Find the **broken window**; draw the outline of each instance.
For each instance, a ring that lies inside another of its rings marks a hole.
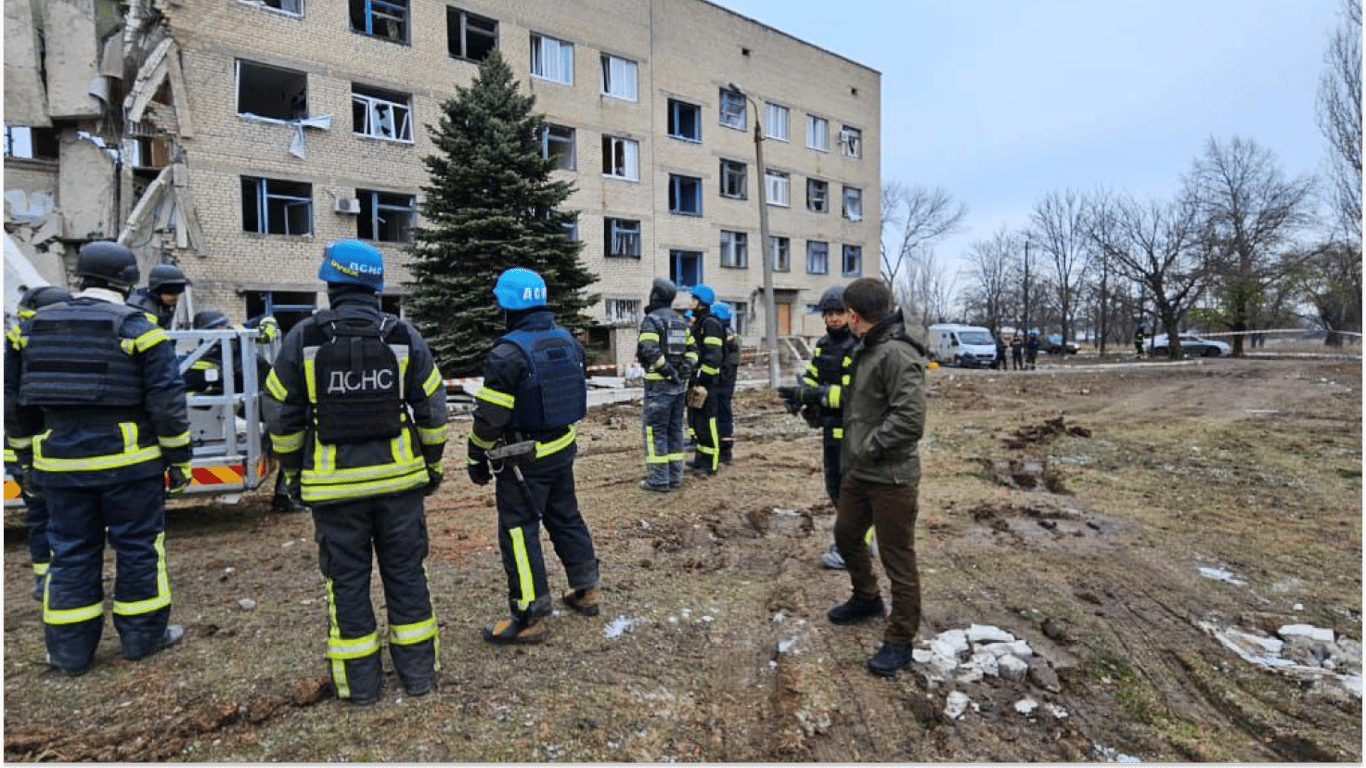
[[[556,168],[562,170],[576,170],[575,147],[575,128],[552,124],[548,124],[541,133],[542,151],[542,157],[556,159]]]
[[[807,209],[813,212],[822,213],[828,212],[828,181],[808,177],[807,184]]]
[[[748,264],[747,251],[747,233],[724,230],[720,231],[720,248],[719,259],[721,267],[742,268],[747,268]]]
[[[842,128],[840,135],[840,143],[842,152],[846,157],[858,158],[862,158],[862,134],[860,129],[845,125]]]
[[[293,15],[299,16],[303,16],[303,0],[238,0],[250,5],[257,5],[276,10]]]
[[[744,131],[747,120],[746,109],[746,99],[743,93],[733,90],[721,89],[719,98],[720,118],[720,125]]]
[[[414,195],[409,195],[358,189],[357,194],[360,201],[360,213],[358,217],[358,238],[386,242],[412,242],[411,232],[416,210],[416,199]]]
[[[604,301],[607,322],[629,322],[634,323],[640,320],[641,302],[636,299],[608,299]]]
[[[242,226],[244,231],[262,234],[295,235],[307,235],[312,233],[312,199],[311,184],[273,179],[241,177]]]
[[[127,165],[135,169],[162,169],[170,163],[170,144],[166,140],[147,136],[137,136],[127,138],[128,152],[124,159]]]
[[[635,141],[618,137],[604,135],[602,139],[603,169],[603,174],[637,181],[639,177],[638,170],[639,143]]]
[[[59,159],[59,144],[57,132],[52,128],[38,128],[26,126],[5,124],[5,156],[26,159]]]
[[[786,207],[790,205],[790,175],[784,172],[765,170],[766,200],[768,204]]]
[[[406,142],[412,142],[411,96],[404,94],[352,84],[353,129],[355,133],[370,137]]]
[[[448,52],[453,57],[476,61],[484,61],[497,46],[497,21],[447,6],[447,20]]]
[[[282,332],[286,333],[298,323],[312,316],[316,308],[317,294],[312,292],[265,291],[252,291],[245,294],[246,315],[249,320],[257,319],[264,315],[272,315],[280,325]]]
[[[605,218],[605,229],[606,255],[610,257],[626,257],[641,258],[641,226],[640,221],[615,218]]]
[[[409,0],[350,0],[351,27],[353,31],[380,38],[402,43],[408,42]]]
[[[747,197],[747,169],[746,164],[732,160],[722,159],[720,163],[720,169],[721,185],[720,194],[725,197],[743,199]]]
[[[789,141],[789,109],[784,106],[772,103],[766,103],[766,124],[764,133],[767,137],[782,141]]]
[[[853,221],[861,221],[862,217],[862,212],[861,189],[856,187],[844,186],[843,191],[842,216]]]
[[[621,99],[632,101],[637,101],[637,64],[633,61],[608,54],[601,54],[601,92],[606,95]]]
[[[688,289],[703,282],[703,268],[702,253],[698,251],[688,251],[675,249],[670,251],[670,278],[679,289]]]
[[[732,313],[731,324],[736,334],[740,335],[744,335],[747,326],[746,322],[748,315],[748,302],[731,301],[730,303],[732,307]]]
[[[819,241],[807,241],[807,264],[806,271],[810,274],[827,274],[829,269],[828,263],[829,247],[827,242]]]
[[[298,120],[308,116],[307,90],[307,77],[306,73],[238,59],[237,64],[237,113],[281,120]]]
[[[701,131],[700,126],[701,108],[697,105],[673,99],[668,99],[668,134],[673,137],[696,142],[701,141]]]
[[[861,276],[862,266],[862,247],[855,245],[844,245],[842,259],[842,275],[848,277],[856,277]]]
[[[702,187],[700,178],[674,174],[670,174],[669,203],[671,213],[698,216],[702,215]]]
[[[824,118],[807,114],[807,147],[818,151],[829,152],[828,121]]]
[[[790,272],[790,238],[780,236],[769,236],[768,241],[768,255],[774,271]]]
[[[569,85],[573,85],[573,44],[554,38],[534,33],[531,36],[531,75]]]

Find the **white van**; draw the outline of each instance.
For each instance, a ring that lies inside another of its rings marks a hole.
[[[935,324],[928,327],[930,355],[939,363],[963,367],[990,367],[993,363],[996,353],[995,339],[987,328],[960,324]]]

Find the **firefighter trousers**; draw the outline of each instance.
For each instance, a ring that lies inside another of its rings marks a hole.
[[[719,463],[719,431],[717,421],[717,392],[709,391],[701,408],[688,408],[689,425],[694,434],[696,449],[693,467],[715,474]]]
[[[319,547],[319,567],[324,578],[330,607],[326,659],[338,697],[368,702],[379,698],[382,678],[381,643],[370,595],[372,560],[378,561],[387,610],[389,649],[395,670],[407,691],[428,690],[439,668],[438,628],[429,593],[425,567],[428,545],[423,496],[420,490],[394,496],[376,497],[314,507],[315,537]]]
[[[847,476],[842,483],[834,528],[835,543],[849,573],[854,595],[861,599],[873,599],[880,594],[878,579],[872,568],[872,555],[865,539],[870,525],[875,528],[881,563],[891,585],[891,608],[884,636],[885,641],[910,643],[915,639],[921,615],[921,593],[914,544],[914,531],[918,508],[918,484],[899,485],[871,482]]]
[[[22,495],[25,506],[25,526],[27,530],[27,543],[34,574],[40,576],[47,573],[51,557],[51,551],[48,535],[49,517],[47,500],[45,496],[34,497],[27,494]]]
[[[685,459],[683,426],[686,409],[685,400],[686,387],[682,383],[646,381],[645,386],[643,408],[643,435],[645,444],[647,470],[646,483],[658,488],[681,486]]]
[[[497,471],[495,493],[498,511],[498,538],[508,585],[510,615],[521,622],[549,614],[552,609],[545,563],[540,538],[540,525],[544,525],[557,557],[564,566],[569,589],[582,589],[599,585],[599,567],[591,534],[580,512],[575,494],[573,464],[578,449],[576,443],[520,466],[524,481],[518,480],[510,464]]]
[[[734,429],[733,398],[736,381],[732,374],[732,378],[720,385],[717,395],[717,406],[718,460],[729,464],[732,459],[734,440]]]
[[[157,651],[169,621],[171,598],[164,543],[164,475],[102,486],[83,487],[43,486],[49,510],[48,537],[52,550],[43,608],[47,651],[52,665],[68,671],[86,668],[93,659],[104,625],[103,553],[106,540],[116,553],[113,618],[125,658],[138,659]]]

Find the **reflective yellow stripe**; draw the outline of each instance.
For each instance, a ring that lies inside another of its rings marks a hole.
[[[436,635],[439,630],[435,616],[422,621],[406,625],[391,625],[389,629],[389,639],[392,644],[399,645],[413,645],[424,641]]]
[[[283,402],[287,399],[287,392],[278,378],[276,370],[272,370],[265,381],[266,388],[270,395],[278,401]]]
[[[329,637],[326,652],[327,658],[338,660],[358,659],[378,652],[380,647],[378,632],[372,632],[362,637],[348,639],[335,636]]]
[[[219,364],[201,359],[191,364],[190,369],[193,370],[207,370],[220,368]]]
[[[487,450],[491,448],[496,444],[496,440],[485,440],[472,431],[469,437],[469,441],[476,446],[482,449]]]
[[[302,449],[306,431],[300,431],[295,433],[285,434],[279,434],[271,433],[272,449],[278,453],[291,453]]]
[[[448,438],[448,425],[444,424],[438,427],[429,428],[418,427],[418,434],[420,442],[425,445],[431,445],[444,443]]]
[[[651,341],[659,342],[660,336],[657,332],[647,331],[648,332],[643,332],[638,335],[638,342]]]
[[[719,373],[719,368],[714,366],[706,365],[702,365],[700,369],[701,372],[712,375],[715,375]]]
[[[4,462],[8,464],[17,462],[18,458],[14,451],[6,445],[4,452]]]
[[[694,349],[686,352],[685,351],[684,360],[690,363],[695,363],[698,359],[698,354]]]
[[[425,464],[421,464],[418,471],[406,475],[367,482],[360,482],[322,486],[305,484],[302,489],[303,500],[307,502],[322,502],[366,498],[402,492],[424,486],[429,480]]]
[[[686,453],[681,452],[667,454],[670,461],[682,461],[686,459]]]
[[[443,380],[438,370],[434,366],[431,372],[423,384],[423,392],[428,397],[432,396],[439,388],[443,386]]]
[[[709,336],[704,338],[704,343],[708,345],[722,346],[724,342],[722,338],[718,337]]]
[[[34,468],[46,472],[69,472],[88,471],[120,468],[148,461],[161,459],[162,454],[159,446],[152,446],[135,452],[71,459],[46,457],[35,451]]]
[[[832,437],[836,439],[842,439],[844,435],[844,431],[842,427],[833,427],[832,430]]]
[[[45,590],[44,599],[43,619],[44,623],[58,625],[79,623],[103,618],[103,601],[81,607],[69,609],[53,609],[48,604],[47,590]]]
[[[511,539],[514,559],[516,565],[521,595],[516,602],[518,610],[525,611],[535,601],[534,583],[532,579],[528,553],[527,552],[522,528],[513,528],[508,532]]]
[[[21,437],[17,437],[7,436],[7,443],[10,448],[23,450],[32,448],[33,436]]]
[[[145,333],[133,340],[133,344],[137,351],[144,352],[159,343],[169,341],[169,338],[164,330],[160,328],[156,328]]]
[[[158,436],[158,441],[160,446],[166,448],[172,448],[186,446],[190,445],[190,434],[188,430],[178,435],[170,436]]]
[[[828,407],[837,409],[841,407],[840,403],[842,392],[842,387],[838,385],[833,385],[828,389],[827,397]]]
[[[663,455],[655,453],[655,443],[653,429],[651,426],[645,426],[645,438],[647,453],[646,460],[648,464],[659,464],[668,463],[670,459],[668,455]]]
[[[536,443],[536,457],[539,458],[552,454],[568,446],[575,440],[577,431],[575,425],[570,425],[567,434],[549,443]]]
[[[315,376],[315,362],[312,355],[306,355],[304,362],[304,379],[306,386],[306,391],[308,402],[313,403],[318,402],[317,396]],[[284,398],[278,398],[283,402]],[[316,349],[312,351],[316,354]]]
[[[32,564],[32,568],[35,575],[42,576],[46,575],[49,570],[50,563],[38,563],[36,562]]]
[[[504,407],[510,410],[514,408],[515,400],[515,396],[510,394],[503,393],[484,386],[479,391],[476,395],[476,398],[497,405]]]
[[[157,555],[156,578],[157,593],[154,597],[139,601],[128,603],[115,601],[113,605],[113,613],[121,615],[135,615],[149,613],[171,605],[171,596],[165,549],[165,532],[158,534],[154,542],[154,549]]]
[[[875,527],[870,526],[866,532],[864,537],[865,543],[871,543],[874,537],[875,533]]]

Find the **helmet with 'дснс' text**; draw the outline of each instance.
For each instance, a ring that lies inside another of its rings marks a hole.
[[[384,266],[382,253],[372,245],[355,240],[338,240],[327,244],[324,251],[324,258],[318,273],[318,278],[330,284],[353,285],[368,289],[376,293],[382,292],[384,285]]]

